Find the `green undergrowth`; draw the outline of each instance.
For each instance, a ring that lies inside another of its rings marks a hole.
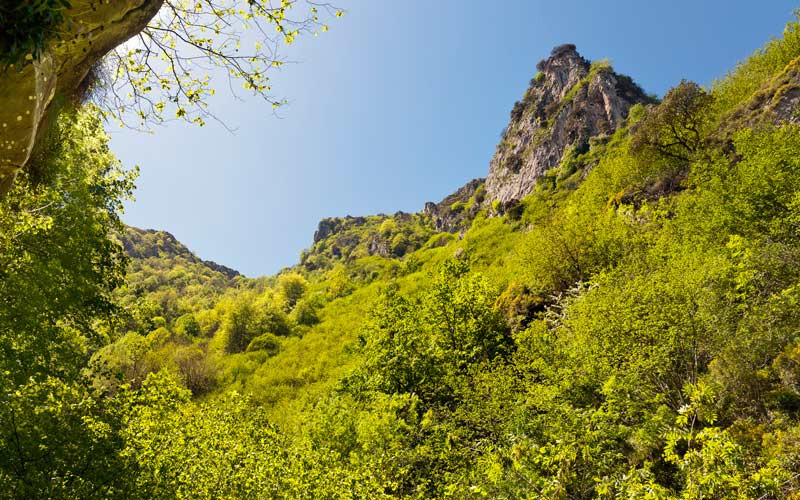
[[[787,95],[799,49],[796,21],[784,33],[708,90],[686,81],[676,85],[659,104],[633,107],[625,124],[611,137],[594,137],[585,151],[570,150],[527,197],[514,203],[471,205],[475,212],[462,233],[437,233],[423,214],[327,219],[298,265],[270,277],[247,279],[200,260],[161,233],[134,238],[131,265],[111,232],[123,230],[116,211],[133,186],[108,153],[98,119],[88,111],[62,124],[69,137],[52,166],[72,173],[37,184],[24,176],[12,196],[0,202],[0,349],[9,354],[0,359],[0,495],[30,497],[83,497],[104,488],[106,498],[255,498],[436,498],[671,499],[794,498],[800,490],[800,265],[800,126],[740,111]],[[27,467],[44,449],[52,459]]]

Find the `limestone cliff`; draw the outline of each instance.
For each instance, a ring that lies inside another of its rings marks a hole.
[[[72,96],[80,86],[92,66],[110,50],[124,42],[144,28],[161,7],[163,0],[73,0],[66,14],[59,40],[50,42],[40,57],[35,61],[9,66],[4,70],[0,69],[0,197],[9,190],[18,171],[27,164],[49,116],[55,96]]]
[[[616,74],[608,64],[602,61],[591,63],[582,57],[571,43],[554,48],[549,59],[541,61],[537,66],[538,72],[521,101],[516,103],[511,113],[510,122],[491,162],[486,184],[487,200],[508,203],[521,198],[532,192],[538,178],[550,169],[559,165],[566,152],[572,148],[576,154],[588,150],[589,139],[595,136],[612,134],[622,123],[632,105],[652,101],[629,77]]]
[[[621,125],[633,104],[654,102],[629,77],[617,74],[604,62],[591,63],[579,55],[574,45],[563,45],[553,49],[550,57],[537,65],[539,72],[533,80],[523,99],[514,106],[509,125],[491,163],[488,178],[472,180],[438,203],[427,202],[420,214],[403,214],[325,219],[320,222],[311,248],[303,254],[302,263],[309,269],[325,268],[333,261],[368,255],[399,257],[425,244],[437,245],[436,233],[459,233],[467,229],[477,214],[484,209],[495,214],[503,214],[516,205],[518,200],[532,192],[538,178],[560,164],[566,153],[580,154],[588,150],[590,138],[611,134]],[[455,236],[443,234],[444,241]]]
[[[485,197],[485,179],[473,179],[453,193],[444,198],[440,203],[428,202],[424,205],[423,214],[430,218],[430,223],[436,231],[456,232],[467,228],[480,209]]]

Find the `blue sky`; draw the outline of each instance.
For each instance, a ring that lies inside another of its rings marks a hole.
[[[275,95],[291,100],[277,118],[266,104],[254,98],[240,102],[227,95],[223,84],[213,104],[215,113],[237,131],[233,135],[213,122],[202,128],[177,122],[157,128],[154,135],[112,128],[112,148],[126,166],[141,166],[135,202],[127,204],[123,221],[134,226],[168,230],[200,256],[233,267],[250,276],[270,274],[297,262],[300,251],[310,245],[317,223],[322,217],[420,211],[425,201],[438,201],[472,178],[483,177],[513,103],[522,96],[539,60],[546,57],[554,45],[570,42],[588,59],[610,59],[616,71],[630,75],[649,93],[661,94],[684,77],[708,85],[772,37],[780,34],[797,3],[788,1],[700,1],[643,2],[553,1],[382,0],[338,1],[348,14],[330,22],[331,30],[319,37],[303,39],[285,53],[299,64],[288,65],[272,76]]]

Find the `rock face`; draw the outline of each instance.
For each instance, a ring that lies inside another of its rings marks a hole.
[[[73,0],[66,14],[61,40],[52,42],[39,59],[20,67],[11,66],[4,71],[0,70],[0,196],[8,192],[18,171],[27,164],[46,124],[55,96],[71,96],[78,89],[93,65],[110,50],[124,42],[144,28],[162,6],[163,0]]]
[[[314,232],[313,242],[316,243],[327,238],[332,235],[337,233],[341,233],[348,229],[365,225],[368,220],[364,217],[353,217],[349,215],[345,217],[334,217],[322,219],[318,225],[318,229]]]
[[[440,203],[427,202],[423,209],[423,214],[429,217],[433,228],[437,231],[455,232],[466,228],[479,210],[484,200],[485,192],[484,179],[473,179],[452,194],[446,197]]]
[[[616,74],[606,62],[591,63],[579,55],[574,45],[563,45],[553,49],[550,57],[536,65],[540,72],[533,80],[522,101],[514,105],[509,125],[491,163],[488,178],[472,180],[438,203],[427,202],[420,214],[396,214],[392,216],[348,217],[322,219],[314,236],[314,244],[304,255],[303,262],[307,269],[321,268],[325,259],[329,260],[371,255],[400,257],[424,244],[435,244],[431,237],[435,233],[459,233],[466,230],[480,211],[486,209],[493,214],[511,213],[519,204],[519,200],[532,192],[539,177],[559,164],[568,152],[582,153],[588,150],[590,138],[611,134],[622,124],[633,104],[654,102],[628,77]],[[445,234],[441,241],[448,241]]]
[[[430,224],[430,218],[419,214],[411,214],[403,212],[397,212],[391,215],[381,214],[362,217],[342,217],[328,218],[321,220],[315,233],[313,245],[301,254],[301,264],[308,270],[331,268],[336,261],[350,261],[357,258],[376,255],[388,258],[399,258],[421,247],[434,232]]]
[[[556,47],[549,58],[538,63],[538,73],[521,101],[516,103],[511,113],[510,122],[491,162],[489,174],[486,181],[487,201],[498,200],[504,204],[522,198],[533,191],[537,179],[549,170],[559,165],[568,149],[580,154],[588,150],[590,137],[612,134],[622,123],[632,105],[652,101],[629,77],[616,74],[608,64],[603,62],[590,63],[577,52],[573,44]]]

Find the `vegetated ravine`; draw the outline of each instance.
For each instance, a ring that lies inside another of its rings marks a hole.
[[[112,157],[96,111],[89,106],[60,117],[56,151],[20,177],[1,206],[0,362],[3,494],[22,497],[223,498],[796,498],[800,493],[800,119],[800,24],[791,22],[783,34],[707,88],[682,80],[658,100],[605,61],[587,61],[570,44],[558,46],[539,65],[525,94],[513,107],[485,179],[474,179],[438,203],[427,203],[420,212],[324,218],[298,264],[274,276],[248,279],[230,268],[200,259],[168,233],[122,226],[117,212],[133,183]]]

